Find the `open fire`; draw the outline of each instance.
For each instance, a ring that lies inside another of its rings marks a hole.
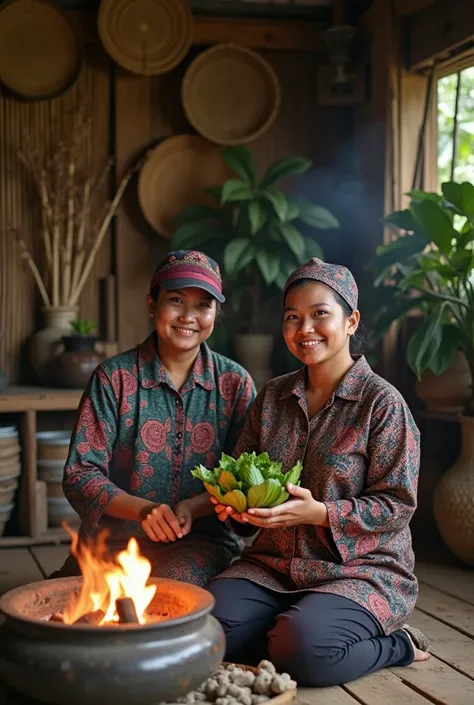
[[[72,538],[71,550],[80,565],[83,581],[79,595],[73,594],[62,615],[52,615],[51,619],[68,625],[80,623],[111,626],[120,623],[137,623],[144,624],[150,621],[156,621],[158,617],[148,615],[147,610],[156,592],[156,585],[148,584],[151,571],[151,564],[140,552],[137,541],[131,537],[126,549],[118,553],[114,562],[107,557],[106,534],[101,534],[93,546],[79,542],[77,533],[68,528]]]

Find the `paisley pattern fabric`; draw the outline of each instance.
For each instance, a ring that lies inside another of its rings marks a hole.
[[[234,454],[245,451],[268,452],[271,457],[282,461],[286,471],[300,458],[303,462],[302,485],[327,506],[330,528],[308,525],[263,530],[237,561],[219,577],[244,578],[276,591],[317,591],[341,595],[362,605],[376,617],[385,633],[396,630],[410,618],[417,596],[417,582],[413,573],[414,561],[409,524],[416,507],[419,460],[419,433],[407,405],[396,389],[372,371],[364,357],[356,357],[355,362],[323,409],[312,418],[308,418],[305,391],[305,369],[270,381],[260,392],[253,406]]]
[[[352,310],[356,310],[358,305],[358,288],[354,278],[350,270],[343,266],[327,263],[316,257],[313,257],[296,269],[287,279],[284,289],[284,294],[293,283],[302,279],[308,279],[322,282],[338,293],[349,305]]]
[[[213,515],[196,520],[189,535],[183,539],[184,552],[195,557],[184,566],[183,551],[179,541],[169,546],[151,542],[138,524],[109,517],[104,512],[112,498],[123,492],[173,506],[179,501],[203,492],[202,482],[191,477],[190,471],[197,463],[212,467],[224,452],[232,454],[251,403],[255,397],[255,389],[249,374],[236,363],[211,351],[206,344],[202,344],[191,373],[179,393],[174,387],[156,352],[155,334],[139,346],[105,361],[96,369],[82,398],[64,472],[63,486],[67,498],[82,519],[81,536],[94,536],[99,529],[109,530],[110,543],[134,536],[155,555],[157,565],[164,550],[168,558],[172,548],[176,549],[175,574],[180,564],[182,578],[195,582],[194,568],[206,558],[208,571],[198,579],[202,583],[227,566],[240,549],[240,540]],[[203,549],[205,543],[211,550]]]

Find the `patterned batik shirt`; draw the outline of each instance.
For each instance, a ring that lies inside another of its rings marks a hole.
[[[244,451],[268,452],[271,458],[281,461],[286,471],[300,458],[304,465],[300,485],[309,489],[315,499],[326,504],[330,528],[308,525],[263,530],[237,561],[219,577],[244,578],[276,591],[314,591],[332,593],[346,597],[365,607],[378,619],[385,634],[400,627],[411,615],[417,596],[417,582],[413,573],[414,561],[409,523],[415,510],[419,467],[419,433],[407,405],[396,389],[372,371],[364,357],[356,357],[355,362],[325,406],[312,418],[308,419],[305,389],[306,369],[270,381],[260,392],[253,406],[234,454]]]
[[[133,349],[113,357],[100,364],[94,373],[80,404],[64,473],[64,489],[66,497],[82,519],[81,535],[89,536],[104,528],[110,530],[111,542],[135,536],[147,540],[139,523],[115,519],[103,513],[114,497],[124,492],[173,507],[179,501],[204,492],[202,482],[193,478],[190,471],[197,463],[212,468],[218,461],[222,452],[232,454],[255,394],[255,389],[249,374],[235,362],[211,351],[206,344],[202,344],[190,375],[178,393],[156,353],[155,337],[153,333],[144,343]],[[213,515],[194,521],[189,538],[210,538],[214,544],[223,543],[237,550],[240,541]]]

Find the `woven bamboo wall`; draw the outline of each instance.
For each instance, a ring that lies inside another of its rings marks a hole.
[[[3,332],[3,338],[0,342],[0,367],[7,372],[9,384],[28,381],[28,368],[25,352],[25,343],[41,321],[39,314],[41,303],[30,271],[20,257],[20,253],[13,231],[17,231],[35,256],[41,256],[41,243],[39,225],[39,209],[34,189],[24,168],[16,155],[15,146],[21,143],[23,135],[27,132],[35,148],[41,150],[50,140],[62,135],[73,119],[74,110],[82,103],[87,102],[91,109],[93,129],[87,147],[87,160],[91,165],[108,158],[109,153],[110,129],[110,63],[98,44],[86,44],[85,49],[85,61],[78,81],[68,92],[55,100],[30,102],[18,100],[0,92],[0,328]],[[80,316],[98,321],[98,280],[110,272],[111,247],[109,234],[105,239],[80,300]]]

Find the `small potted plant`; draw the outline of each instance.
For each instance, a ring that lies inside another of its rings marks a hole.
[[[98,353],[95,348],[98,336],[93,334],[95,323],[82,319],[78,319],[69,321],[73,334],[61,337],[65,349],[54,359],[55,375],[57,383],[61,386],[71,388],[85,388],[92,373],[100,362],[104,359],[102,354]]]
[[[459,460],[442,478],[436,489],[434,497],[434,511],[439,530],[446,543],[461,560],[474,565],[474,202],[474,184],[449,182],[442,184],[442,194],[413,191],[409,208],[390,214],[386,219],[387,223],[395,227],[399,235],[394,241],[377,249],[375,283],[379,309],[377,331],[380,336],[396,321],[401,321],[411,312],[417,311],[420,323],[408,342],[406,359],[419,380],[427,373],[431,374],[439,387],[436,378],[448,371],[457,357],[463,361],[465,383],[463,405],[459,410],[462,433],[462,451]]]
[[[252,375],[258,386],[271,376],[270,359],[274,341],[270,323],[273,318],[271,311],[272,295],[280,293],[288,276],[299,264],[313,256],[322,257],[322,249],[313,237],[300,231],[302,223],[319,230],[339,228],[338,220],[325,208],[287,194],[274,185],[281,180],[307,172],[312,166],[311,161],[299,156],[290,156],[276,160],[259,179],[253,155],[247,147],[233,146],[223,150],[221,157],[235,174],[221,185],[207,190],[216,200],[216,206],[193,205],[184,209],[174,218],[177,228],[172,239],[172,248],[177,249],[204,248],[222,264],[228,298],[233,307],[238,329],[234,342],[237,357]]]

